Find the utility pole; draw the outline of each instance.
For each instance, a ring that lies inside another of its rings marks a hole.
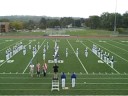
[[[116,32],[116,25],[117,21],[116,23],[117,19],[116,15],[117,13],[116,14],[117,8],[117,0],[116,1],[115,11],[115,15],[114,26],[114,35]]]

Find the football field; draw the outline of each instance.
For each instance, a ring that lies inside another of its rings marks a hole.
[[[128,39],[126,38],[35,38],[19,38],[21,39],[15,38],[1,38],[0,41],[0,95],[128,95]],[[53,59],[55,42],[57,42],[59,46],[59,61],[58,63],[59,67],[59,71],[60,91],[51,91],[53,74],[53,66],[54,64]],[[43,65],[45,61],[48,65],[47,76],[43,78],[43,74],[41,74],[41,77],[37,77],[36,74],[36,69],[35,67],[34,74],[35,72],[34,77],[31,77],[29,72],[30,70],[29,66],[31,61],[36,67],[36,65],[38,61],[41,65]],[[97,55],[92,52],[92,48],[94,44],[95,45],[102,50],[103,50],[103,53],[109,54],[110,59],[113,55],[114,59],[114,61],[113,68],[110,63],[108,64]],[[20,42],[22,42],[22,44],[26,46],[26,53],[27,54],[23,55],[23,50],[18,51],[15,55],[12,55],[10,59],[6,61],[6,50],[10,48],[12,50],[15,45]],[[66,81],[66,85],[67,89],[62,89],[61,86],[61,72],[65,72],[66,76],[67,76]],[[73,89],[71,86],[71,75],[74,71],[77,74],[76,85]],[[47,46],[47,42],[49,43],[49,47],[46,52],[46,59],[44,62],[43,57],[43,50],[44,46]],[[35,56],[33,58],[33,53],[32,49],[35,45],[37,48],[39,44],[40,45]],[[88,50],[88,57],[85,56],[85,51],[86,47]],[[79,53],[77,57],[76,53],[77,47],[79,49]],[[68,48],[68,55],[66,58],[66,48]],[[31,45],[31,49],[30,50],[29,45]]]

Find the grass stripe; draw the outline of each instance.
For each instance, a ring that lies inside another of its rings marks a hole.
[[[5,42],[0,43],[0,45],[8,42],[3,41]]]
[[[119,47],[106,42],[105,43],[112,46],[113,46],[126,52],[128,52],[128,51]]]
[[[128,46],[128,45],[120,43],[116,41],[112,40],[109,40],[116,43],[117,43],[121,45]]]
[[[82,62],[79,57],[76,56],[83,68],[86,73],[88,74],[88,72]],[[72,46],[68,40],[67,38],[68,45],[69,44],[73,51],[75,55],[76,55],[74,50]]]

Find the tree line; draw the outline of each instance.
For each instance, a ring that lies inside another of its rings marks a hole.
[[[128,28],[128,12],[127,12],[122,15],[118,13],[114,14],[116,13],[112,13],[104,12],[106,13],[102,13],[101,16],[91,16],[87,19],[85,21],[85,25],[93,29],[101,29],[114,30],[114,29],[115,24],[117,28]],[[115,21],[116,18],[116,23]]]
[[[26,29],[31,30],[39,28],[39,29],[54,28],[58,27],[60,28],[77,27],[88,27],[92,29],[101,29],[110,30],[114,30],[115,20],[116,17],[116,27],[119,28],[128,28],[128,12],[126,12],[122,15],[118,13],[111,13],[105,12],[100,15],[102,16],[92,15],[94,16],[89,16],[89,18],[76,18],[70,17],[54,18],[38,17],[38,21],[36,18],[36,16],[32,17],[35,19],[29,18],[27,16],[27,20],[25,20],[20,19],[19,21],[17,17],[15,21],[14,17],[12,21],[11,19],[5,17],[1,19],[0,18],[0,22],[10,22],[10,29],[19,30]]]

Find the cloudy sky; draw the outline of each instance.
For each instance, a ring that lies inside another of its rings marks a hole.
[[[0,0],[0,16],[11,15],[30,15],[43,16],[41,15],[56,17],[82,17],[86,18],[92,15],[99,15],[99,16],[104,12],[108,12],[110,13],[115,12],[116,4],[116,0]],[[117,12],[122,14],[128,11],[128,0],[117,0]]]

